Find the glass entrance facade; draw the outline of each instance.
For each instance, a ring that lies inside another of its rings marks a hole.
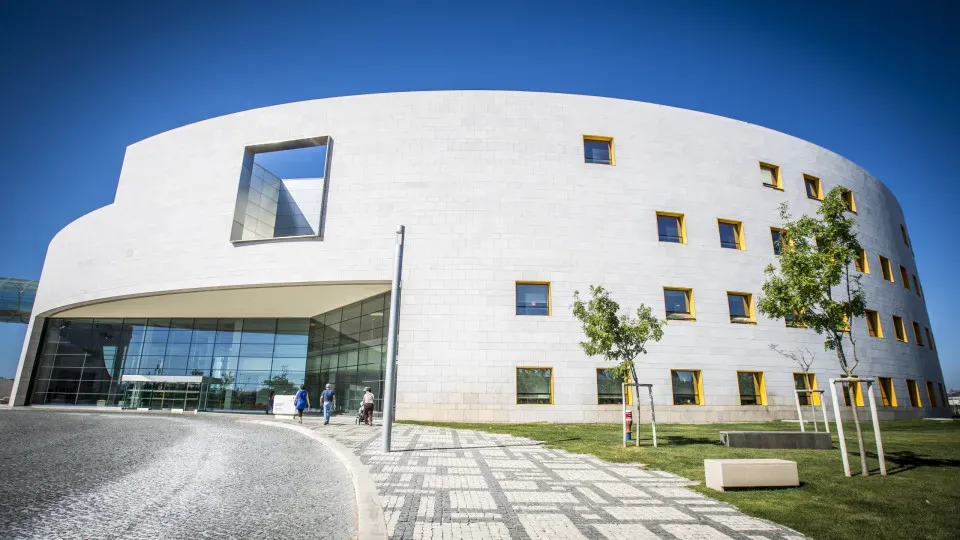
[[[384,368],[386,323],[385,310],[390,309],[388,292],[311,318],[268,319],[47,319],[33,379],[30,404],[65,404],[94,405],[101,401],[114,406],[125,400],[132,383],[121,380],[124,375],[201,376],[221,380],[223,384],[208,396],[204,410],[264,410],[270,392],[292,395],[301,384],[307,385],[312,405],[319,408],[319,395],[326,383],[332,383],[337,393],[338,410],[358,409],[364,386],[371,386],[376,394],[379,411]]]

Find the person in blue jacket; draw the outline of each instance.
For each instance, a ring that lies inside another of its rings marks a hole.
[[[310,405],[308,392],[305,389],[305,385],[301,385],[299,390],[296,395],[294,401],[294,405],[298,412],[298,420],[302,425],[302,418],[304,409],[308,408]]]
[[[324,419],[324,425],[328,425],[330,420],[331,411],[335,406],[335,392],[332,388],[330,383],[325,385],[325,390],[321,393]]]

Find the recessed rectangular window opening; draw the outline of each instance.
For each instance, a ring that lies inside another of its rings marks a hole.
[[[739,395],[741,405],[766,405],[766,394],[763,372],[752,372],[738,371],[737,374]]]
[[[932,408],[936,408],[938,407],[936,395],[934,385],[932,381],[926,381],[926,386],[928,398],[929,403]]]
[[[923,340],[923,336],[921,332],[921,326],[915,321],[913,321],[912,324],[914,332],[916,344],[921,347],[925,346],[924,345]]]
[[[623,380],[614,376],[612,370],[603,368],[596,368],[598,405],[622,404]],[[628,404],[631,404],[630,395],[630,388],[627,388]]]
[[[895,281],[892,270],[892,266],[889,260],[885,257],[881,255],[879,258],[883,279],[892,283]]]
[[[804,174],[803,176],[806,194],[809,199],[818,200],[822,200],[823,198],[822,186],[819,178]]]
[[[907,232],[905,226],[901,223],[900,227],[904,243],[908,246],[910,245]]]
[[[516,315],[523,315],[546,316],[550,315],[551,310],[550,303],[550,284],[546,282],[516,282]]]
[[[948,396],[946,394],[946,393],[944,384],[942,383],[938,383],[940,392],[941,402],[945,408],[949,406]]]
[[[922,407],[922,403],[918,385],[916,380],[906,379],[911,406],[917,408]]]
[[[552,368],[534,367],[516,367],[517,389],[517,404],[553,404],[553,389]]]
[[[752,294],[735,292],[728,292],[727,295],[730,319],[731,323],[755,323],[754,308],[752,302]]]
[[[671,378],[673,394],[673,405],[703,405],[703,389],[702,384],[701,371],[697,370],[671,370]]]
[[[720,238],[721,247],[730,249],[745,250],[745,246],[743,238],[742,223],[737,221],[718,219],[718,227]]]
[[[331,140],[327,135],[312,138],[250,146],[245,148],[231,234],[231,242],[256,241],[295,237],[321,237],[327,171],[329,167]]]
[[[842,198],[845,204],[846,209],[850,212],[857,213],[857,209],[854,194],[852,190],[845,188],[842,194]]]
[[[865,310],[865,317],[869,337],[883,338],[883,332],[879,314],[877,311],[871,310]]]
[[[773,253],[778,256],[782,253],[783,241],[783,235],[784,231],[781,229],[771,228],[771,237],[773,248]]]
[[[860,407],[864,406],[864,401],[860,382],[852,382],[848,383],[841,383],[844,401],[845,406],[851,406],[851,388],[855,400],[856,406]]]
[[[904,322],[902,318],[896,315],[892,315],[893,325],[894,325],[896,337],[897,341],[904,342],[904,343],[908,342],[908,339]]]
[[[793,328],[806,328],[806,325],[798,321],[799,313],[795,312],[790,314],[785,315],[784,319],[786,327]]]
[[[595,164],[615,165],[615,158],[613,141],[612,137],[589,135],[583,135],[583,141],[585,162]]]
[[[817,382],[816,375],[812,373],[793,373],[795,390],[817,390]],[[802,392],[797,394],[799,401],[802,406],[806,406],[812,404],[816,406],[820,405],[819,395],[815,392]]]
[[[909,274],[907,270],[904,266],[900,265],[899,268],[902,284],[906,289],[910,290],[910,285]]]
[[[687,244],[685,225],[684,215],[682,214],[663,212],[656,212],[659,242],[664,242]]]
[[[934,350],[933,338],[930,329],[926,326],[925,331],[927,337],[927,341],[928,347],[932,350]]]
[[[869,264],[867,256],[865,251],[862,247],[854,256],[854,264],[856,270],[865,274],[869,274],[870,272]]]
[[[897,400],[892,378],[886,377],[878,377],[878,385],[880,390],[882,406],[891,407],[898,407]]]
[[[761,162],[759,165],[762,183],[765,187],[769,187],[777,189],[782,189],[782,183],[780,175],[780,170],[779,166]]]
[[[680,288],[664,287],[664,300],[665,304],[666,318],[672,320],[695,320],[695,314],[693,300],[693,293],[692,289],[686,288]]]
[[[917,295],[917,296],[922,297],[922,293],[918,279],[916,275],[913,275],[914,289],[914,290]]]

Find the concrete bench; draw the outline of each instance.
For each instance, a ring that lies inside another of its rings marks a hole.
[[[775,459],[708,459],[704,461],[706,486],[719,491],[723,491],[728,488],[751,488],[794,487],[799,486],[798,472],[796,462],[787,460]]]
[[[720,431],[720,443],[730,447],[745,448],[774,449],[816,449],[829,450],[833,448],[831,435],[824,432],[757,431]]]

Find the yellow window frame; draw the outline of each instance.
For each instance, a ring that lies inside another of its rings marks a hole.
[[[774,240],[773,232],[777,232],[780,236],[780,245],[781,253],[783,252],[785,244],[784,239],[784,233],[787,232],[783,229],[775,227],[771,227],[771,241],[774,251],[775,256],[776,254],[776,243]]]
[[[554,405],[554,385],[553,368],[545,366],[516,366],[515,371],[515,400],[517,405],[532,406],[545,406]],[[549,403],[519,403],[519,370],[526,369],[530,370],[534,369],[539,370],[548,370],[550,374],[549,379],[549,393],[550,391]]]
[[[584,144],[586,141],[603,142],[609,143],[608,144],[610,160],[609,166],[616,166],[614,139],[613,137],[596,135],[585,135],[583,137]],[[603,165],[603,163],[593,163],[584,161],[586,163]]]
[[[761,171],[767,169],[771,171],[774,182],[773,186],[762,181],[764,180],[761,174],[762,185],[765,187],[771,188],[783,191],[783,184],[781,174],[781,170],[779,166],[765,162],[759,162],[759,167]]]
[[[687,235],[685,219],[685,214],[680,213],[661,211],[656,211],[656,218],[663,217],[676,218],[678,222],[678,227],[680,232],[681,244],[687,244]],[[658,241],[659,239],[659,227],[658,229]]]
[[[866,274],[870,274],[870,270],[868,258],[865,249],[861,248],[859,251],[858,256],[854,256],[854,261],[855,269],[860,272]]]
[[[672,404],[676,406],[704,406],[704,396],[702,376],[701,370],[689,369],[670,369],[671,377],[671,392]],[[673,372],[683,372],[681,371],[692,372],[694,375],[694,382],[695,398],[698,403],[677,405],[673,397],[673,387],[672,383],[673,379]]]
[[[815,196],[814,200],[823,201],[823,196],[822,183],[820,178],[810,175],[804,173],[802,176],[804,181],[804,190],[805,194],[807,193],[806,186],[807,180],[813,183],[815,187]],[[806,196],[810,199],[809,195]]]
[[[632,388],[629,386],[626,390],[626,406],[632,406]],[[599,372],[604,372],[612,370],[611,368],[596,368],[596,371],[599,378]],[[623,404],[603,404],[599,403],[599,385],[597,391],[597,395],[598,405],[611,405],[620,406]],[[631,379],[628,377],[626,382],[629,384]],[[623,387],[620,388],[623,390]]]
[[[805,381],[807,390],[818,390],[818,384],[816,374],[812,373],[795,372],[793,375],[801,375]],[[814,406],[820,406],[820,397],[818,392],[812,392],[806,395],[808,395]]]
[[[875,335],[869,336],[881,339],[884,337],[883,330],[879,313],[876,311],[867,309],[869,310],[865,310],[865,318],[868,330],[868,337],[870,334],[871,326],[872,324]]]
[[[529,316],[533,317],[540,316],[552,316],[552,286],[550,281],[527,281],[517,280],[515,283],[515,287],[514,291],[515,295],[514,308],[514,312],[515,316]],[[517,293],[516,286],[519,285],[545,285],[547,288],[547,315],[516,315],[516,299]]]
[[[912,407],[919,408],[923,406],[919,390],[919,387],[916,380],[906,379],[911,405]]]
[[[903,287],[909,290],[910,288],[909,273],[906,267],[899,265],[899,269]]]
[[[889,259],[881,255],[878,255],[881,267],[883,279],[892,283],[895,283],[895,280],[892,269],[892,265]]]
[[[664,293],[665,306],[665,316],[670,320],[696,321],[696,312],[694,298],[694,293],[692,288],[678,287],[663,287],[664,292],[669,291],[676,291],[685,293],[690,316],[677,316],[671,317],[666,314],[666,299]]]
[[[842,198],[846,205],[847,210],[852,213],[857,214],[857,208],[854,194],[853,190],[845,187],[842,194]]]
[[[753,299],[753,294],[751,293],[735,291],[728,291],[726,292],[728,299],[728,316],[729,314],[729,295],[745,296],[746,300],[749,320],[743,321],[733,321],[731,315],[731,323],[738,324],[756,324],[756,318],[755,307]]]
[[[919,347],[924,347],[923,336],[921,332],[921,327],[918,322],[914,321],[912,323],[916,342]]]
[[[881,406],[898,407],[898,405],[895,388],[893,383],[893,379],[888,377],[878,377],[878,385],[881,397]]]
[[[938,406],[936,394],[933,382],[931,381],[926,381],[926,387],[928,398],[931,408],[937,408]]]
[[[907,344],[909,340],[905,324],[902,318],[896,315],[892,315],[893,324],[895,329],[896,340]]]
[[[718,236],[719,234],[721,224],[727,224],[733,226],[738,246],[737,250],[746,251],[744,230],[743,227],[743,223],[740,221],[717,218],[718,226]]]
[[[765,382],[764,372],[756,371],[737,371],[737,382],[738,396],[741,402],[741,406],[746,406],[742,404],[742,397],[740,393],[739,376],[741,373],[753,375],[755,387],[759,393],[760,401],[756,406],[767,406],[768,403]]]

